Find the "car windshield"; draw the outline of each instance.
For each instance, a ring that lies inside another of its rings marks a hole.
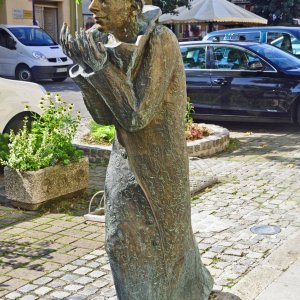
[[[35,27],[11,27],[13,28],[9,28],[9,29],[19,41],[23,44],[27,46],[50,46],[57,45],[57,43],[52,39],[50,35],[43,30],[43,29]]]
[[[254,44],[256,45],[252,45],[248,46],[248,48],[256,52],[270,61],[276,66],[280,69],[285,70],[289,70],[297,68],[300,68],[300,59],[291,54],[284,51],[273,46],[266,44]]]

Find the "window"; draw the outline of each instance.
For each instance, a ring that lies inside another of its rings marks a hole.
[[[205,46],[200,46],[195,47],[183,47],[181,48],[181,52],[184,64],[185,69],[205,69],[206,67],[206,55]]]
[[[8,40],[10,36],[5,30],[1,29],[0,30],[0,46],[7,48],[8,48]]]
[[[242,33],[233,33],[230,37],[229,39],[231,40],[238,41],[244,41],[259,42],[260,40],[260,32],[246,32]]]
[[[267,32],[267,43],[271,44],[286,51],[293,53],[293,50],[292,39],[296,40],[295,39],[295,38],[291,36],[291,35],[287,33],[277,32]]]
[[[41,28],[25,27],[12,27],[9,29],[21,43],[27,46],[50,46],[57,45],[55,41],[42,29]]]
[[[242,49],[226,46],[213,46],[212,57],[213,57],[212,66],[213,69],[232,70],[247,70],[248,68],[248,63],[252,61],[258,60],[260,59],[256,56]]]

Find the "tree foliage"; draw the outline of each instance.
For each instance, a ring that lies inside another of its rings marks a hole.
[[[153,5],[160,7],[163,13],[174,13],[174,11],[177,7],[184,6],[189,6],[191,1],[192,0],[153,0]]]
[[[189,6],[191,0],[152,0],[153,5],[160,7],[163,13],[174,13],[174,11],[177,7],[182,6]],[[75,0],[77,4],[79,4],[83,1],[81,0]],[[150,2],[152,1],[148,1],[146,2]]]
[[[292,18],[298,18],[300,15],[300,0],[287,0],[283,1],[279,0],[252,0],[252,4],[254,5],[254,13],[255,13],[267,19],[268,19],[268,24],[272,25],[285,24],[292,24]]]

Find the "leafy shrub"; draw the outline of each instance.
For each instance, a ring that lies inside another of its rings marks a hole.
[[[8,145],[9,141],[9,135],[7,134],[0,134],[0,160],[7,160],[9,153],[9,149]],[[1,161],[0,164],[1,166]]]
[[[102,144],[104,143],[111,144],[115,136],[115,129],[114,125],[100,125],[94,121],[92,120],[89,124],[90,132],[90,136],[94,142]]]
[[[72,141],[75,135],[80,119],[79,111],[76,118],[71,113],[73,110],[73,104],[68,104],[57,95],[54,98],[49,92],[40,102],[40,107],[42,111],[41,116],[33,116],[34,120],[29,129],[27,125],[29,119],[25,119],[23,127],[16,135],[12,130],[9,137],[10,142],[8,146],[9,148],[9,154],[6,160],[1,162],[11,168],[25,171],[30,170],[36,170],[51,166],[58,164],[68,165],[72,160],[77,160],[84,155],[82,151],[78,150],[72,145]]]

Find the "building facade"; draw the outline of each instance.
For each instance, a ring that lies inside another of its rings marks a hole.
[[[60,28],[62,27],[63,22],[67,22],[74,31],[77,24],[81,21],[76,16],[76,12],[80,17],[81,13],[81,6],[75,4],[75,0],[1,0],[0,5],[0,23],[5,24],[30,25],[34,24],[38,25],[44,29],[58,42]]]

